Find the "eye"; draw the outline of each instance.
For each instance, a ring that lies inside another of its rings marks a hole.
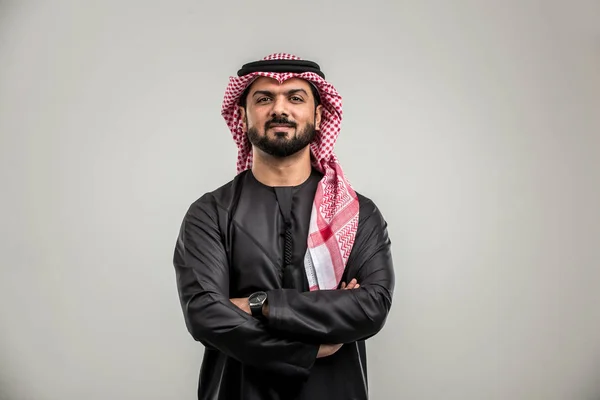
[[[259,103],[263,103],[270,100],[270,98],[268,97],[262,97],[258,98],[256,102]]]
[[[301,102],[304,100],[301,97],[297,96],[293,96],[289,99],[296,102]]]

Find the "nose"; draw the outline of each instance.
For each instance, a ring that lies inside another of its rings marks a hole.
[[[288,116],[286,103],[285,99],[280,96],[277,96],[273,102],[272,115],[273,117],[278,116]]]

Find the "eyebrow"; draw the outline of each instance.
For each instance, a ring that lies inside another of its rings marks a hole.
[[[301,92],[308,96],[308,94],[305,89],[298,88],[300,89],[291,89],[285,92],[284,94],[289,95],[299,93]],[[274,94],[273,92],[265,90],[258,90],[253,93],[253,97],[259,94],[270,96],[272,97]]]

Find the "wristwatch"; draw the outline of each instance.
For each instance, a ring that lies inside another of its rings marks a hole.
[[[263,306],[267,300],[267,293],[263,291],[259,291],[254,293],[250,295],[248,299],[251,312],[253,317],[260,318],[264,317],[262,312]]]

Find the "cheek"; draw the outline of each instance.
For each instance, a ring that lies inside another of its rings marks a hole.
[[[267,119],[267,114],[264,114],[266,113],[254,110],[253,111],[249,113],[246,115],[247,119],[246,120],[248,127],[259,126],[264,125]]]
[[[316,114],[310,110],[303,110],[301,114],[300,112],[297,117],[297,121],[304,123],[309,123],[313,124],[315,121]]]

